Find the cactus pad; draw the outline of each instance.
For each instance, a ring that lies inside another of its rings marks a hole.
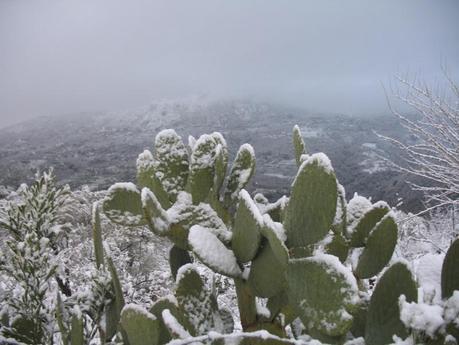
[[[273,297],[286,288],[285,271],[285,266],[278,259],[271,246],[269,241],[265,239],[262,244],[262,246],[258,254],[252,262],[248,281],[256,296],[266,298]]]
[[[100,269],[99,268],[104,265],[104,253],[102,237],[102,233],[100,215],[98,205],[98,203],[94,203],[92,207],[92,217],[93,239],[94,250],[96,263],[96,268]]]
[[[192,264],[188,264],[181,267],[178,272],[176,281],[177,285],[175,294],[181,311],[185,314],[195,330],[197,335],[207,334],[209,331],[218,330],[222,323],[218,310],[217,302],[215,297],[205,285],[197,271],[196,267]]]
[[[253,259],[255,256],[259,248],[261,237],[260,231],[263,226],[263,219],[258,209],[248,193],[243,189],[239,194],[239,202],[235,217],[233,229],[232,230],[233,234],[231,243],[234,253],[240,262],[245,263]]]
[[[254,150],[252,146],[248,144],[243,144],[239,149],[233,162],[230,173],[228,178],[227,189],[225,195],[225,204],[228,206],[237,199],[239,193],[248,183],[253,175],[255,171],[255,155]]]
[[[417,288],[410,271],[404,263],[398,262],[390,267],[379,280],[372,294],[367,314],[367,318],[365,330],[365,342],[369,345],[384,345],[393,343],[393,334],[403,339],[408,336],[407,330],[400,319],[399,298],[401,294],[405,295],[407,302],[417,301]]]
[[[397,240],[397,236],[398,232],[396,223],[392,215],[388,214],[378,223],[370,233],[364,249],[359,258],[357,266],[354,272],[358,277],[363,279],[370,278],[378,274],[389,262],[393,254]]]
[[[193,251],[203,263],[215,271],[230,277],[241,277],[242,272],[236,260],[234,253],[223,244],[210,230],[199,225],[195,225],[189,230],[188,241]]]
[[[178,303],[175,297],[171,295],[160,298],[156,301],[151,308],[150,311],[157,318],[159,322],[159,344],[164,344],[171,340],[170,332],[164,323],[162,316],[162,312],[167,309],[174,317],[181,326],[191,335],[195,335],[195,332],[191,324],[183,313],[179,308]]]
[[[301,165],[301,156],[306,153],[305,143],[304,143],[300,129],[298,125],[293,126],[293,143],[295,154],[295,159],[298,167],[299,166]]]
[[[170,225],[167,213],[162,207],[155,195],[152,191],[145,187],[142,190],[141,195],[141,199],[142,207],[145,219],[147,224],[152,232],[160,236],[164,236],[169,229]]]
[[[197,204],[203,201],[205,201],[214,182],[214,164],[217,152],[216,151],[217,143],[211,135],[203,134],[196,142],[193,148],[190,161],[190,170],[188,190],[191,194],[193,199],[193,203]]]
[[[136,164],[137,171],[136,178],[138,187],[141,189],[145,187],[149,188],[155,195],[159,201],[163,208],[169,208],[171,204],[169,197],[166,191],[165,191],[161,182],[158,178],[156,174],[155,163],[153,156],[151,152],[146,150],[138,156]]]
[[[357,286],[355,279],[350,271],[344,266],[339,261],[335,256],[325,254],[321,254],[310,258],[296,259],[290,261],[288,266],[287,275],[287,279],[289,288],[287,291],[289,300],[296,310],[304,325],[314,329],[326,335],[334,337],[346,334],[352,324],[352,317],[350,314],[356,307],[358,301]]]
[[[142,205],[139,191],[135,185],[131,183],[117,183],[109,187],[108,194],[103,201],[103,210],[105,214],[112,222],[126,226],[139,226],[147,224],[143,216]]]
[[[291,196],[285,212],[284,226],[287,233],[287,247],[305,246],[316,242],[322,239],[328,232],[331,227],[336,213],[337,195],[337,182],[330,161],[326,155],[321,153],[312,155],[309,159],[303,162],[293,183]]]
[[[350,245],[353,247],[363,247],[365,244],[370,231],[374,228],[376,224],[380,222],[385,215],[390,211],[389,205],[381,200],[370,207],[358,221],[356,225],[350,233]]]
[[[187,182],[189,168],[188,157],[188,151],[181,138],[173,129],[167,129],[158,133],[155,139],[155,154],[156,158],[155,167],[155,175],[161,182],[164,189],[168,194],[172,202],[174,202],[176,197],[179,192],[184,190]]]
[[[455,290],[459,290],[459,238],[452,243],[447,252],[443,263],[441,277],[441,284],[442,298],[445,299],[450,298]]]
[[[126,333],[130,345],[155,345],[159,344],[159,322],[155,316],[142,307],[132,304],[128,304],[122,309],[120,322],[123,329]]]

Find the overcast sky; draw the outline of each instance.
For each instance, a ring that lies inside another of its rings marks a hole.
[[[383,92],[380,83],[387,83],[396,72],[417,74],[428,80],[439,75],[441,64],[446,62],[453,75],[459,73],[459,0],[318,0],[314,1],[300,0],[182,0],[0,0],[0,127],[33,116],[84,111],[125,109],[147,104],[155,98],[173,98],[199,94],[221,97],[238,97],[289,103],[324,112],[379,112],[384,110]]]

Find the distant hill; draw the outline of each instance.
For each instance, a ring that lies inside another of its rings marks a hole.
[[[220,131],[226,138],[233,156],[240,144],[247,142],[254,146],[257,158],[257,173],[249,190],[260,191],[272,199],[288,193],[289,187],[296,172],[291,141],[292,125],[299,124],[310,152],[325,152],[331,159],[340,183],[345,186],[348,199],[355,192],[371,197],[374,201],[383,199],[394,205],[403,199],[402,209],[410,211],[420,210],[421,205],[419,195],[411,191],[405,181],[406,177],[388,168],[380,156],[385,155],[397,160],[397,151],[374,135],[374,131],[400,138],[406,137],[396,119],[390,115],[367,117],[354,117],[336,114],[313,114],[303,110],[284,106],[238,101],[210,101],[194,98],[184,100],[156,102],[146,107],[117,113],[89,113],[40,118],[0,130],[0,184],[17,187],[20,183],[30,181],[36,170],[53,166],[60,181],[75,187],[87,185],[94,189],[103,189],[118,181],[134,181],[136,157],[146,148],[151,149],[156,133],[165,128],[174,128],[186,142],[189,134],[196,136],[214,131]]]

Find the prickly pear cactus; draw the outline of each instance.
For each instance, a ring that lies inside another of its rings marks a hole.
[[[294,126],[293,137],[295,159],[299,167],[292,185],[290,196],[271,202],[260,193],[253,199],[245,189],[255,170],[255,155],[252,147],[246,143],[240,147],[228,173],[228,151],[226,141],[219,133],[205,134],[197,139],[190,137],[187,148],[174,130],[161,131],[155,139],[155,155],[146,150],[137,160],[137,184],[114,184],[102,204],[102,210],[111,221],[130,226],[147,226],[155,235],[167,237],[173,243],[169,258],[172,276],[176,279],[175,295],[158,300],[149,312],[133,313],[125,306],[120,285],[111,260],[107,258],[107,267],[112,272],[115,297],[112,307],[114,319],[121,319],[121,330],[132,345],[130,332],[142,333],[136,327],[149,325],[150,337],[160,345],[175,339],[198,343],[220,344],[237,339],[222,334],[233,332],[234,322],[228,310],[218,306],[217,298],[200,275],[193,258],[217,273],[234,279],[242,329],[253,333],[241,333],[237,341],[249,344],[302,344],[301,340],[286,339],[285,326],[290,325],[296,337],[307,335],[322,342],[342,344],[348,335],[365,336],[366,345],[384,345],[394,334],[403,336],[408,333],[399,319],[398,296],[403,292],[409,300],[415,297],[415,285],[407,268],[395,263],[381,278],[369,303],[365,280],[378,275],[391,259],[397,239],[397,227],[389,206],[383,202],[371,203],[369,199],[356,195],[347,203],[344,187],[339,184],[328,157],[322,153],[308,155],[298,126]],[[448,253],[444,271],[446,291],[455,291],[455,255]],[[94,214],[94,237],[97,266],[102,266],[106,263],[100,257],[102,245],[99,214]],[[259,304],[259,298],[267,298],[268,313]]]

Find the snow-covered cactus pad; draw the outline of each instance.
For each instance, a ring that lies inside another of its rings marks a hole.
[[[213,136],[204,133],[196,142],[193,148],[190,161],[189,190],[193,198],[193,202],[197,204],[200,202],[205,201],[214,183],[215,165],[214,165],[217,155],[217,143]]]
[[[163,208],[169,208],[171,203],[169,195],[165,190],[160,180],[156,174],[156,163],[151,152],[148,150],[146,150],[138,156],[136,164],[137,171],[136,178],[139,189],[146,187],[151,190],[159,201]]]
[[[324,238],[332,226],[336,211],[338,193],[337,190],[337,183],[335,175],[329,159],[324,153],[318,153],[311,156],[305,161],[301,165],[293,183],[291,195],[285,213],[284,225],[287,233],[287,245],[289,248],[300,247],[304,247],[314,243]]]
[[[127,226],[136,226],[145,225],[145,220],[143,216],[142,205],[140,196],[140,192],[133,183],[116,183],[109,188],[108,193],[103,202],[103,209],[106,216],[115,223]]]
[[[232,202],[236,201],[240,191],[247,185],[253,175],[255,171],[255,155],[254,150],[252,146],[248,144],[243,144],[239,149],[233,162],[229,176],[226,190],[225,195],[225,202],[228,207]]]
[[[201,335],[206,334],[211,331],[224,332],[224,325],[215,296],[211,292],[205,285],[194,264],[188,264],[181,267],[177,274],[177,281],[176,296],[179,307],[193,327],[197,335]]]
[[[121,313],[121,318],[120,322],[123,329],[126,333],[130,345],[155,345],[159,344],[159,322],[155,316],[140,306],[132,304],[128,304],[123,309]]]
[[[200,260],[214,271],[227,276],[236,278],[241,276],[242,272],[239,266],[233,251],[227,248],[210,229],[195,224],[189,231],[188,240],[192,250],[198,256]]]
[[[328,336],[337,336],[346,334],[351,327],[353,319],[351,313],[355,310],[358,300],[356,280],[349,269],[342,265],[340,261],[333,255],[321,254],[312,257],[290,260],[287,271],[288,291],[288,300],[292,303],[303,323],[308,329],[314,329]]]
[[[155,139],[155,152],[156,156],[155,175],[161,182],[163,188],[169,195],[171,202],[174,202],[179,192],[183,191],[185,189],[188,177],[189,165],[188,151],[181,138],[173,129],[167,129],[158,133]]]
[[[254,258],[259,248],[261,237],[261,229],[263,226],[263,220],[260,212],[246,190],[242,190],[239,195],[239,201],[232,230],[233,234],[232,239],[232,248],[236,256],[240,262],[244,263],[248,262]]]

